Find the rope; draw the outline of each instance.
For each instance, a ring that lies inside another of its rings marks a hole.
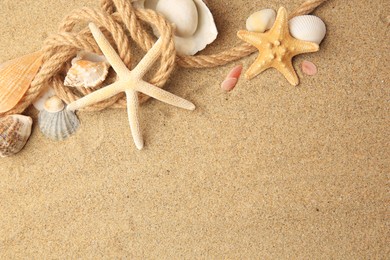
[[[254,53],[257,49],[246,43],[216,54],[191,56],[183,55],[176,55],[175,47],[173,39],[173,29],[170,23],[165,20],[163,16],[152,10],[134,8],[129,0],[100,0],[100,9],[84,8],[75,10],[64,18],[58,29],[58,33],[50,36],[45,40],[42,48],[43,56],[43,62],[42,66],[25,95],[13,109],[0,115],[20,114],[40,96],[49,86],[53,87],[57,95],[68,104],[98,89],[102,86],[91,89],[65,87],[62,82],[70,65],[70,60],[81,50],[102,54],[87,27],[75,33],[74,28],[78,24],[93,22],[99,26],[111,44],[115,47],[120,57],[128,67],[132,68],[132,59],[131,44],[136,44],[146,53],[153,45],[155,40],[145,29],[145,23],[154,26],[160,33],[163,44],[160,66],[148,82],[162,88],[177,65],[187,68],[207,68],[221,66],[242,58]],[[90,111],[98,111],[109,107],[114,108],[123,108],[127,106],[124,94],[120,94],[84,109]],[[309,13],[328,0],[308,0],[290,14],[289,18]],[[140,103],[144,102],[149,98],[140,93]],[[115,81],[115,74],[107,79],[108,84]]]

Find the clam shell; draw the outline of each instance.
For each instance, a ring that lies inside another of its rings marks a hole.
[[[262,33],[266,31],[267,30],[271,29],[274,23],[276,18],[276,14],[275,10],[271,9],[263,9],[263,10],[256,12],[249,16],[249,17],[246,22],[246,27],[248,31],[258,32]]]
[[[304,16],[299,16],[292,18],[289,22],[289,26],[290,34],[295,38],[300,40],[312,42],[320,44],[324,38],[326,34],[326,25],[319,17],[311,15],[302,15]]]
[[[32,124],[33,122],[31,118],[26,116],[20,115],[10,115],[0,119],[0,157],[6,157],[11,156],[19,152],[25,145],[29,137],[30,137]]]
[[[45,109],[39,113],[38,122],[39,127],[42,133],[47,137],[53,140],[58,141],[63,140],[67,138],[71,135],[76,132],[80,124],[79,120],[74,112],[64,109],[64,105],[59,104],[58,101],[59,99],[55,96],[48,100],[45,104]],[[55,108],[59,108],[62,107],[62,110],[56,112]]]
[[[166,17],[168,21],[175,24],[177,31],[174,40],[177,53],[185,55],[193,55],[202,50],[209,44],[213,42],[217,38],[218,32],[211,12],[205,3],[201,0],[137,0],[133,1],[135,6],[139,8],[145,8],[155,10],[161,12]],[[191,34],[188,32],[192,32],[194,27],[196,30]],[[155,29],[154,31],[155,35],[159,36]],[[196,13],[193,7],[195,5],[196,7]],[[197,19],[193,16],[197,13]]]
[[[28,89],[32,81],[36,75],[42,63],[42,52],[36,52],[6,62],[0,65],[0,113],[6,112],[15,107],[22,98]]]
[[[88,88],[97,86],[101,84],[107,77],[110,66],[105,57],[97,54],[81,51],[72,61],[72,67],[70,68],[64,81],[64,86],[75,87],[81,87]]]

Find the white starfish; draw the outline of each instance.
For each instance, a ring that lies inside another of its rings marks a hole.
[[[144,144],[140,127],[138,113],[139,104],[137,91],[166,103],[182,108],[190,110],[194,110],[196,105],[186,100],[146,82],[142,78],[160,55],[162,41],[159,39],[133,70],[129,70],[115,51],[98,27],[94,24],[90,22],[89,27],[98,45],[110,64],[118,75],[119,80],[110,85],[96,91],[78,100],[73,102],[67,106],[67,110],[76,110],[82,108],[109,98],[121,92],[126,92],[127,104],[128,118],[132,134],[136,147],[141,150]]]

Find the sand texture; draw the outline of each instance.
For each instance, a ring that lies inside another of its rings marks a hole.
[[[63,142],[53,142],[43,136],[36,125],[37,113],[33,108],[25,112],[35,119],[32,135],[24,150],[14,157],[0,159],[0,259],[111,259],[115,258],[142,259],[389,259],[389,160],[390,32],[386,20],[390,14],[390,3],[386,0],[331,0],[315,12],[327,23],[328,33],[319,52],[297,56],[293,61],[302,82],[298,87],[293,87],[273,68],[250,81],[241,78],[236,88],[230,93],[221,92],[219,85],[232,67],[242,62],[245,71],[254,60],[257,54],[220,68],[197,70],[177,68],[165,88],[171,92],[192,101],[198,108],[192,112],[179,109],[154,100],[149,101],[139,109],[146,147],[143,151],[137,151],[132,142],[125,109],[96,112],[80,112],[81,127],[75,135]],[[98,6],[98,0],[0,0],[0,62],[37,50],[48,35],[55,32],[60,20],[73,9],[85,6]],[[292,11],[302,0],[239,0],[235,1],[209,0],[220,32],[219,39],[203,53],[214,53],[241,43],[235,32],[245,28],[246,17],[257,10],[268,7],[276,9],[281,5]],[[303,75],[299,67],[304,58],[318,65],[318,74],[312,77]]]

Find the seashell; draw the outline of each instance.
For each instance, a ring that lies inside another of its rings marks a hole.
[[[305,60],[304,60],[301,65],[302,72],[309,76],[313,76],[317,74],[317,68],[315,64],[309,61]]]
[[[237,65],[230,71],[226,78],[222,83],[221,86],[222,90],[229,92],[230,91],[235,87],[241,74],[243,67],[242,65]]]
[[[16,59],[10,60],[0,65],[0,113],[6,112],[14,108],[17,104],[22,98],[28,89],[31,83],[38,71],[42,63],[42,52],[35,52]]]
[[[44,109],[44,105],[46,101],[47,100],[51,97],[55,95],[55,93],[54,89],[50,87],[50,88],[46,89],[48,90],[42,94],[41,95],[33,104],[33,105],[38,111],[42,111]]]
[[[11,156],[19,152],[25,145],[27,141],[31,134],[31,129],[33,121],[30,117],[21,115],[10,115],[0,119],[0,157],[6,157]]]
[[[272,27],[275,22],[276,17],[276,13],[275,10],[271,9],[263,9],[263,10],[256,12],[249,16],[249,17],[246,22],[246,27],[248,31],[258,32],[262,33],[272,28]]]
[[[107,61],[104,56],[100,56],[92,53],[84,52],[80,52],[72,61],[72,67],[70,68],[64,81],[64,86],[75,87],[82,87],[87,88],[94,87],[99,85],[106,79],[110,65]]]
[[[154,10],[164,15],[167,20],[175,25],[176,28],[174,37],[176,50],[179,54],[188,55],[193,55],[202,50],[216,39],[218,32],[211,12],[205,3],[201,0],[133,0],[135,6]],[[158,38],[159,34],[155,29],[154,33]]]
[[[305,41],[313,42],[319,44],[324,38],[326,34],[326,25],[319,17],[311,15],[303,15],[292,18],[289,22],[289,28],[291,36],[297,39]]]
[[[42,133],[47,137],[51,139],[56,141],[63,140],[75,133],[78,128],[80,123],[76,115],[73,111],[66,110],[64,102],[59,98],[57,96],[53,96],[46,101],[44,106],[44,110],[39,113],[38,121],[39,127]]]

